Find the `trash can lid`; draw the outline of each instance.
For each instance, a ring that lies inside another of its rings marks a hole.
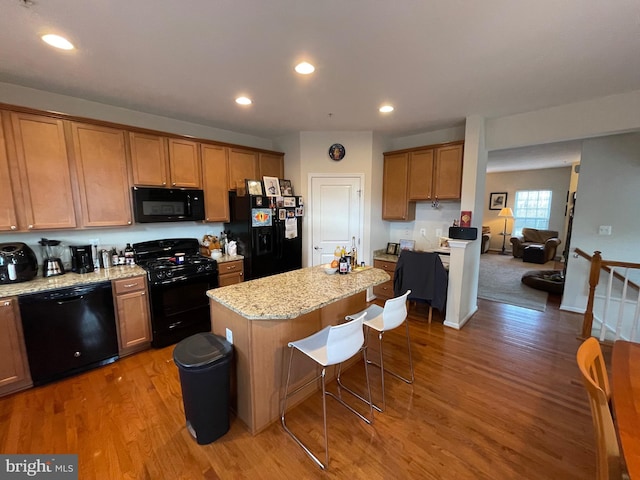
[[[210,365],[218,362],[229,356],[232,352],[232,346],[225,338],[209,333],[199,333],[184,339],[178,343],[174,349],[173,355],[174,361],[177,365],[187,368],[197,368]]]

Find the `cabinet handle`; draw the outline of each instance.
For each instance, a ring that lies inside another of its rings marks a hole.
[[[11,301],[4,301],[2,306],[7,307],[11,306]]]
[[[144,296],[146,293],[147,292],[141,292],[141,296]]]
[[[130,288],[134,287],[138,285],[137,281],[136,283],[126,284],[123,286],[126,288]]]
[[[241,278],[243,276],[243,272],[240,272],[239,275]]]
[[[176,186],[176,182],[174,182],[173,181],[172,186]]]
[[[166,182],[162,182],[162,185],[165,186],[166,186]]]
[[[17,228],[17,226],[13,225],[11,225],[10,228],[12,230],[16,230]]]
[[[227,267],[228,270],[234,269],[237,267],[234,265],[230,266]]]
[[[28,225],[28,229],[32,229],[35,227],[32,225]]]
[[[130,225],[133,223],[130,221],[128,221],[127,224]]]

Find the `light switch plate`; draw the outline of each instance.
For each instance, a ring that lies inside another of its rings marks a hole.
[[[601,225],[599,228],[598,234],[601,235],[611,235],[612,233],[612,228],[611,226]]]

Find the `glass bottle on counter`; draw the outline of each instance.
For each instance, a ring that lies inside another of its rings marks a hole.
[[[355,236],[352,237],[351,256],[351,264],[352,268],[356,266],[357,266],[358,262],[357,261],[357,250]]]
[[[125,264],[130,266],[135,264],[134,257],[134,251],[130,243],[127,243],[124,252],[125,260]]]
[[[117,251],[115,247],[113,247],[111,251],[111,262],[112,266],[117,266],[119,263],[119,257]]]

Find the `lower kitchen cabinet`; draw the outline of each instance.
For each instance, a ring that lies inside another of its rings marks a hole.
[[[28,388],[32,385],[22,328],[17,297],[0,298],[0,395],[3,395]]]
[[[382,284],[373,287],[373,291],[374,295],[380,299],[386,300],[394,297],[394,287],[393,285],[395,268],[397,264],[394,262],[374,259],[374,268],[378,268],[383,270],[389,274],[390,280]]]
[[[151,340],[150,317],[150,310],[148,292],[145,275],[113,281],[113,289],[118,331],[119,347],[119,356],[125,356],[149,348]]]
[[[239,283],[242,282],[244,277],[243,260],[234,260],[236,261],[222,262],[218,264],[219,274],[219,286],[221,287]]]

